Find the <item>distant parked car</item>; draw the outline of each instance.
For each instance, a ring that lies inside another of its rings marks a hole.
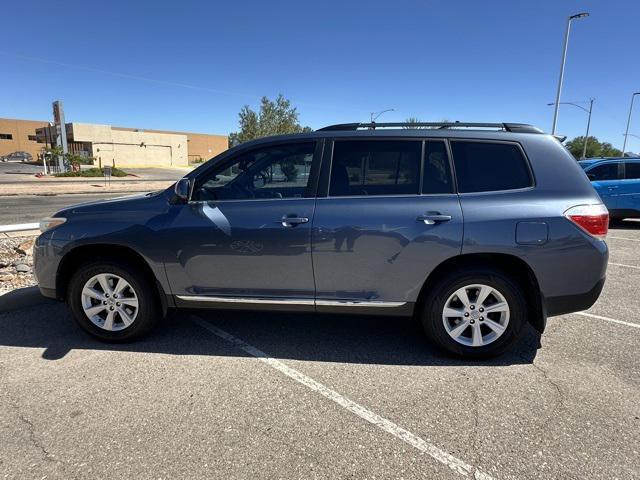
[[[640,157],[633,158],[626,157],[622,158],[596,158],[584,160],[579,162],[608,209],[612,221],[633,217],[640,217]]]
[[[1,157],[3,162],[29,162],[33,160],[33,158],[31,154],[27,152],[22,151],[18,151],[9,154],[3,157]]]
[[[542,333],[547,317],[588,309],[597,299],[605,281],[608,253],[607,243],[608,212],[580,167],[557,139],[527,124],[394,123],[335,125],[310,133],[264,138],[236,146],[195,169],[166,191],[69,207],[42,221],[34,252],[35,273],[43,295],[67,301],[74,319],[90,334],[105,341],[124,341],[142,337],[171,308],[232,308],[415,316],[435,345],[457,355],[476,358],[496,355],[514,345],[527,321]]]

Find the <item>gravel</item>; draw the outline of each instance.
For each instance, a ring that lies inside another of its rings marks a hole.
[[[35,279],[33,275],[33,259],[32,252],[33,248],[34,236],[28,237],[0,238],[0,295],[15,289],[36,285]]]

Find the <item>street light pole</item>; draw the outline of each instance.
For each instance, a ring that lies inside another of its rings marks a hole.
[[[560,102],[560,104],[572,105],[581,109],[588,113],[588,119],[586,132],[585,139],[583,147],[583,151],[581,159],[586,158],[586,151],[588,142],[592,112],[594,98],[590,98],[589,105],[589,109],[584,108],[582,106],[572,102]],[[553,103],[547,103],[548,106],[556,105],[557,109],[557,104]],[[586,103],[585,101],[581,103]]]
[[[634,101],[634,99],[636,95],[640,95],[640,92],[636,92],[632,94],[630,106],[626,128],[623,145],[622,154],[624,157],[625,152],[628,134],[632,112]]]
[[[587,142],[588,144],[590,126],[592,111],[593,106],[594,98],[590,98],[590,103],[588,115],[588,120],[586,133],[584,143],[582,157],[582,159],[586,159]]]
[[[568,17],[564,40],[563,51],[561,63],[560,74],[556,96],[554,113],[552,127],[552,135],[556,133],[557,120],[559,111],[560,100],[563,81],[567,50],[571,24],[572,20],[582,18],[589,16],[588,12],[582,12]]]
[[[373,123],[383,114],[388,112],[395,111],[395,109],[394,108],[390,108],[379,112],[371,112],[370,115],[370,122]]]

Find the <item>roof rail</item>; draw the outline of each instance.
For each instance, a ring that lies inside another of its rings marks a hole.
[[[381,123],[371,122],[369,123],[350,123],[330,125],[319,129],[316,131],[354,131],[360,129],[393,128],[413,128],[436,129],[463,128],[475,129],[488,128],[492,128],[509,132],[520,133],[545,133],[537,127],[528,124],[512,123],[479,123],[457,122],[389,122]]]

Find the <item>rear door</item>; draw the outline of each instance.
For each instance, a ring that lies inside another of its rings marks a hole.
[[[609,162],[597,164],[586,171],[587,175],[606,206],[610,211],[619,209],[620,180],[624,178],[622,162],[610,161]]]
[[[321,183],[312,232],[312,253],[316,287],[316,307],[318,311],[330,311],[340,308],[380,307],[386,311],[409,308],[416,299],[423,282],[431,270],[444,260],[460,253],[462,238],[462,215],[452,176],[447,147],[444,140],[400,139],[337,139],[326,144]],[[370,313],[376,309],[366,308]]]

